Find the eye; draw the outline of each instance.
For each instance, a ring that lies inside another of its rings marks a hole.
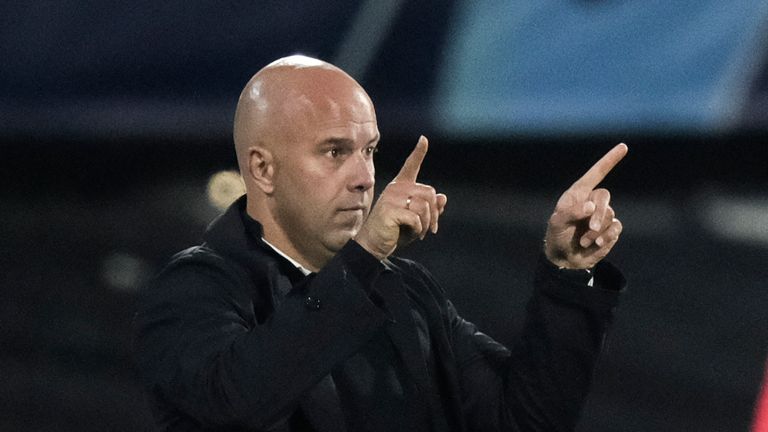
[[[370,146],[365,149],[365,154],[368,155],[372,155],[379,152],[378,147],[372,146]]]
[[[335,158],[339,156],[340,152],[338,148],[333,148],[329,151],[331,156],[331,157]]]

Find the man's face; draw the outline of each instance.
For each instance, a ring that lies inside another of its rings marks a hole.
[[[285,108],[289,114],[283,117],[291,124],[279,125],[289,132],[283,136],[291,142],[281,143],[279,155],[275,159],[275,168],[273,201],[278,222],[293,245],[305,254],[327,261],[358,232],[370,209],[373,197],[374,175],[373,156],[380,137],[372,104],[361,88],[354,88],[349,91],[292,98]]]

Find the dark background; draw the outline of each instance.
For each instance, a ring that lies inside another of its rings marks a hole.
[[[59,1],[0,5],[0,240],[0,431],[146,431],[151,421],[140,383],[131,362],[131,321],[137,289],[176,251],[199,242],[205,226],[219,211],[209,203],[205,188],[212,174],[236,167],[229,128],[239,90],[256,70],[278,57],[299,52],[343,64],[338,54],[352,24],[370,3],[324,2],[95,2]],[[732,127],[715,131],[625,130],[557,135],[510,133],[498,137],[474,130],[459,137],[444,133],[429,112],[439,78],[437,71],[457,8],[453,2],[400,2],[365,71],[357,76],[376,102],[383,139],[377,163],[379,186],[390,179],[422,132],[432,144],[420,178],[450,196],[438,233],[402,252],[425,263],[443,284],[461,313],[499,340],[510,343],[518,329],[547,218],[561,192],[617,141],[629,143],[630,154],[605,181],[626,231],[610,258],[630,280],[596,375],[596,383],[578,429],[584,431],[747,431],[765,363],[768,331],[768,241],[768,168],[768,114],[762,109],[768,84],[768,67],[750,77],[747,108]]]

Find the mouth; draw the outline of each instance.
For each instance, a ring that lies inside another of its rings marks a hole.
[[[364,211],[368,208],[366,206],[358,205],[354,205],[356,206],[352,206],[341,208],[340,207],[339,211],[344,212]]]

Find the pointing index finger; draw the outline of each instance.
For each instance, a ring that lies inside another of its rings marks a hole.
[[[422,135],[419,139],[416,146],[404,163],[401,169],[393,181],[417,182],[416,181],[419,171],[428,149],[428,140]]]
[[[571,189],[582,189],[593,190],[606,176],[624,157],[628,151],[628,147],[623,143],[619,143],[599,160],[579,179],[572,185]]]

